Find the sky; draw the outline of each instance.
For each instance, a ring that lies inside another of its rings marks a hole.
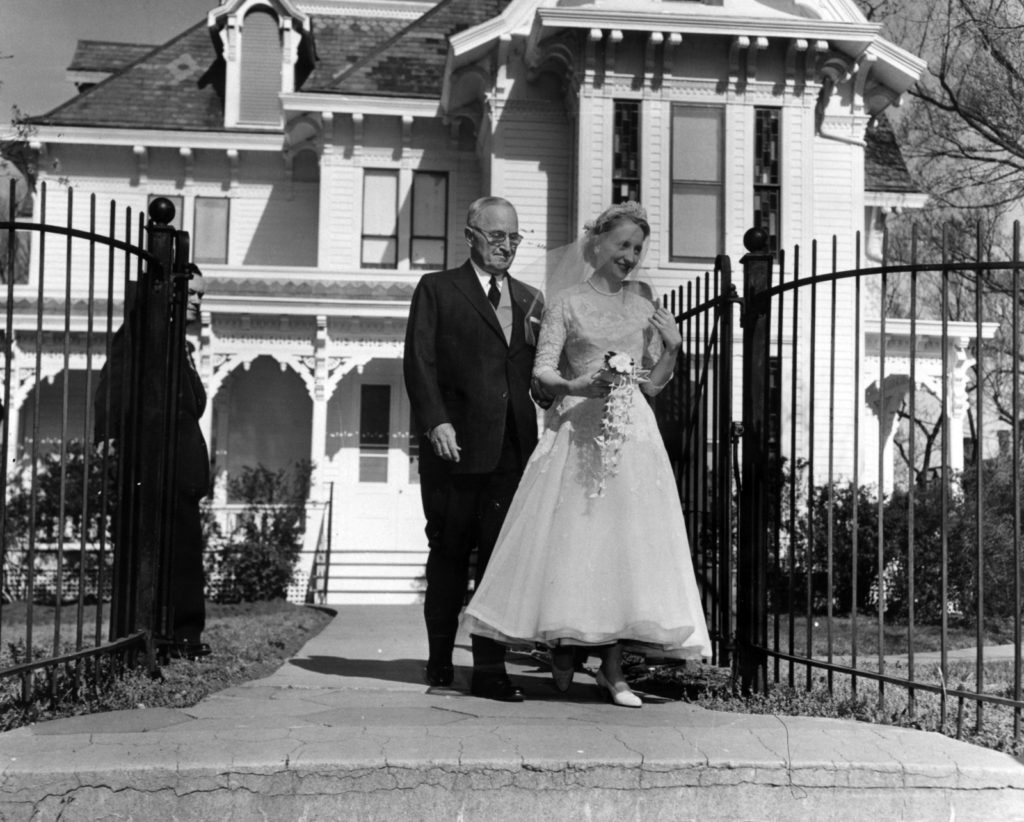
[[[79,39],[103,40],[160,45],[206,17],[207,12],[219,5],[218,0],[0,0],[0,134],[11,121],[11,105],[17,105],[26,115],[44,114],[74,96],[75,88],[64,76]]]

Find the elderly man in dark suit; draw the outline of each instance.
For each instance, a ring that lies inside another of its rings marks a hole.
[[[531,397],[531,375],[542,304],[538,291],[513,279],[508,273],[521,240],[515,208],[505,199],[488,197],[473,202],[468,211],[465,235],[471,258],[459,268],[423,275],[414,292],[406,334],[404,360],[405,382],[420,435],[420,480],[429,549],[424,612],[430,650],[425,674],[429,686],[449,686],[453,680],[452,654],[460,611],[466,594],[471,553],[476,549],[476,580],[481,579],[526,462],[537,442],[536,410]],[[507,678],[503,645],[474,635],[471,694],[500,701],[522,701],[523,693]]]

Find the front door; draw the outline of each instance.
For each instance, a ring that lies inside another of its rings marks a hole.
[[[338,456],[334,495],[333,588],[344,594],[340,600],[352,602],[416,602],[421,591],[426,549],[423,517],[419,491],[416,448],[410,436],[410,410],[401,377],[401,361],[383,360],[370,362],[360,374],[351,374],[342,379],[340,410],[344,445]]]

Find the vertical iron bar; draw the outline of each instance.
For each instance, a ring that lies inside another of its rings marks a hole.
[[[805,627],[806,639],[805,652],[808,659],[813,657],[814,642],[813,629],[813,604],[814,598],[813,585],[815,561],[815,491],[814,487],[815,423],[816,370],[816,348],[815,344],[817,319],[817,265],[818,257],[817,240],[812,242],[811,271],[811,302],[809,311],[808,360],[808,427],[807,431],[808,439],[807,447],[808,457],[808,505],[807,516],[806,579],[807,599],[805,606]],[[813,681],[812,668],[808,665],[806,669],[806,690],[811,691]]]
[[[26,632],[25,645],[26,659],[33,659],[33,636],[36,558],[38,521],[37,497],[38,493],[38,469],[40,418],[40,392],[42,380],[43,311],[45,296],[46,233],[41,231],[38,276],[34,370],[34,393],[30,455],[31,462],[30,477],[30,492],[26,600]],[[45,223],[47,210],[47,188],[45,180],[40,186],[40,221]],[[27,673],[22,679],[22,699],[27,702],[31,697],[33,676]]]
[[[907,608],[908,633],[907,638],[908,668],[908,680],[912,683],[915,678],[915,653],[914,644],[915,605],[916,495],[916,433],[915,428],[916,414],[917,368],[917,319],[918,273],[915,267],[911,270],[910,323],[910,380],[908,453],[910,468],[908,483],[907,568],[908,603]],[[911,230],[911,266],[917,266],[917,226],[915,222]],[[911,686],[908,690],[908,713],[912,718],[916,712],[915,690]]]
[[[55,586],[53,655],[61,655],[61,633],[65,554],[65,521],[67,517],[67,491],[69,404],[70,381],[71,317],[72,285],[72,238],[69,232],[66,238],[65,249],[65,275],[61,413],[59,453],[60,477],[56,580]],[[73,228],[73,189],[69,188],[67,192],[67,228]]]
[[[860,482],[859,469],[860,447],[860,426],[863,403],[860,383],[862,368],[862,276],[858,273],[854,282],[855,297],[854,302],[854,344],[853,399],[854,416],[851,517],[851,567],[850,646],[851,668],[856,670],[858,658],[858,617],[859,595],[858,577],[859,561],[859,518]],[[861,232],[857,232],[855,246],[855,267],[859,272],[862,264],[861,252],[862,246]],[[858,680],[855,673],[851,678],[851,695],[856,697],[858,689]]]
[[[781,289],[785,281],[785,252],[780,248],[779,255],[779,271],[778,284],[780,289],[776,304],[777,319],[776,336],[776,346],[778,406],[771,409],[778,415],[772,422],[770,435],[779,437],[775,445],[776,463],[772,466],[773,490],[771,505],[772,509],[774,557],[774,584],[772,588],[772,614],[773,632],[772,649],[778,651],[780,647],[781,622],[782,560],[782,520],[783,468],[781,424],[782,412],[783,339],[784,325],[784,295]],[[773,669],[773,682],[778,683],[781,677],[780,658],[775,654]]]
[[[878,410],[879,432],[877,444],[877,474],[878,480],[876,496],[876,586],[877,652],[876,656],[879,674],[885,672],[885,649],[884,616],[886,598],[885,577],[884,513],[885,509],[885,446],[888,435],[885,424],[888,419],[887,403],[890,399],[886,387],[887,331],[886,303],[888,292],[888,264],[886,243],[883,243],[882,254],[879,349],[879,377]],[[878,707],[883,710],[885,702],[885,682],[878,680]],[[892,424],[894,429],[896,422],[895,409]]]
[[[941,459],[941,494],[940,509],[941,517],[940,586],[941,615],[940,622],[940,675],[943,683],[948,681],[948,546],[949,487],[950,477],[949,463],[950,455],[949,394],[948,378],[949,370],[949,285],[948,226],[944,226],[942,236],[942,259],[940,293],[941,329],[942,348],[941,415],[942,448]],[[940,727],[946,725],[947,701],[944,689],[940,699]]]
[[[12,225],[7,229],[8,235],[7,258],[5,262],[7,274],[6,283],[5,321],[3,342],[4,372],[2,407],[0,414],[3,424],[0,436],[0,457],[4,462],[4,474],[6,483],[6,474],[11,464],[8,458],[11,450],[17,448],[17,443],[10,443],[11,387],[13,348],[13,313],[16,248],[16,234],[13,224],[15,219],[16,181],[13,177],[9,182],[8,213],[7,218]],[[0,568],[6,567],[8,557],[7,550],[8,541],[7,526],[7,494],[0,495]],[[0,615],[2,615],[3,597],[0,597]],[[0,641],[4,637],[0,627]]]
[[[1011,432],[1012,454],[1013,543],[1012,552],[1014,559],[1014,653],[1013,698],[1017,703],[1021,702],[1022,695],[1021,684],[1021,561],[1020,446],[1020,278],[1020,247],[1021,233],[1019,220],[1013,223],[1012,313],[1012,403],[1013,424]],[[1018,704],[1013,713],[1013,733],[1015,742],[1020,740],[1022,711]]]
[[[721,627],[720,636],[719,666],[731,665],[731,637],[734,633],[730,624],[732,616],[732,570],[733,520],[732,497],[733,476],[732,461],[733,446],[731,437],[733,396],[733,287],[730,257],[723,255],[716,260],[716,271],[720,275],[718,287],[719,347],[719,358],[716,370],[716,395],[719,412],[719,446],[715,471],[717,482],[716,516],[721,524],[718,530],[720,542],[719,549],[714,554],[718,572],[719,614],[716,619]]]
[[[833,621],[834,575],[834,539],[835,535],[834,520],[835,495],[834,458],[836,345],[836,327],[837,313],[836,304],[838,295],[837,280],[833,277],[831,284],[830,312],[828,415],[827,464],[828,499],[826,532],[827,536],[826,549],[827,557],[826,610],[827,657],[830,666],[834,663],[834,647],[833,643],[834,627]],[[831,269],[833,274],[837,273],[837,238],[833,235],[832,242]],[[827,673],[827,686],[829,694],[833,694],[834,684],[834,675],[831,666]]]
[[[797,430],[798,408],[798,395],[799,313],[800,245],[794,248],[791,333],[790,378],[790,430],[789,434],[791,475],[789,485],[788,516],[790,540],[788,611],[788,651],[791,656],[795,655],[796,584],[797,520],[797,490],[799,475]],[[791,659],[788,668],[788,686],[795,687],[795,664]]]
[[[983,258],[981,221],[976,225],[975,314],[976,333],[975,338],[975,355],[977,430],[974,442],[974,459],[976,474],[976,489],[975,493],[977,602],[976,607],[976,693],[984,693],[984,603],[985,581],[984,522],[984,467],[983,454],[984,432],[984,376],[983,315]],[[976,732],[982,732],[984,720],[984,702],[976,699]]]
[[[90,540],[90,518],[89,495],[93,485],[91,474],[92,463],[91,458],[92,451],[91,444],[92,352],[95,308],[96,196],[93,192],[89,202],[90,237],[88,248],[87,322],[85,338],[85,394],[82,442],[83,448],[83,494],[82,531],[80,545],[79,579],[76,620],[76,649],[80,650],[84,643],[84,603]]]

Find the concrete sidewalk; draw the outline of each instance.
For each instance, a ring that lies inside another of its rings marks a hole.
[[[428,693],[421,679],[424,639],[418,606],[342,606],[329,626],[272,676],[214,695],[188,710],[144,709],[59,720],[0,734],[0,760],[3,764],[0,819],[85,820],[396,820],[700,820],[833,820],[837,822],[896,820],[1024,820],[1024,764],[1008,756],[929,733],[843,721],[711,712],[684,703],[653,700],[637,711],[604,704],[592,679],[580,675],[566,697],[553,690],[547,673],[524,657],[509,669],[528,696],[524,704],[502,704],[454,692]],[[470,658],[463,642],[456,659],[458,685],[467,685]]]

